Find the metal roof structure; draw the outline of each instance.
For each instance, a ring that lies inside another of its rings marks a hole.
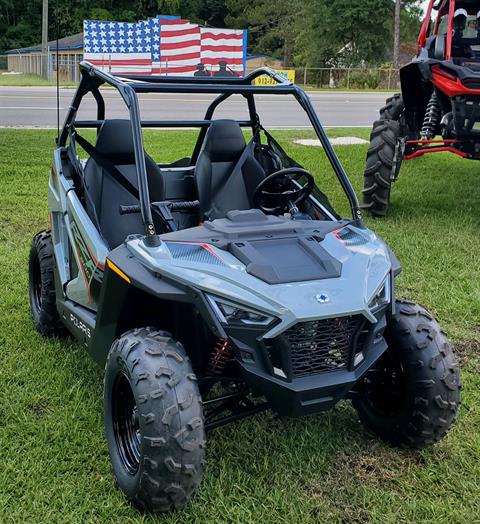
[[[65,37],[58,40],[59,51],[68,51],[83,50],[84,43],[83,38],[83,32],[77,34]],[[40,43],[39,45],[28,47],[10,50],[5,53],[7,54],[26,54],[38,52],[42,51]],[[57,42],[56,40],[51,40],[53,41],[48,42],[48,47],[52,50],[56,50]]]

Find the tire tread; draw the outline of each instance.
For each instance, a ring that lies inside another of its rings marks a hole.
[[[66,335],[67,331],[59,315],[56,304],[56,297],[54,267],[55,263],[52,237],[50,231],[44,230],[34,236],[30,249],[29,260],[29,293],[32,319],[38,332],[44,336],[49,337],[62,337]],[[32,276],[33,266],[36,257],[40,266],[40,270],[42,281],[42,300],[41,309],[37,312],[33,303],[31,285],[32,287]]]
[[[373,416],[366,406],[361,397],[354,400],[354,404],[364,425],[392,444],[402,447],[422,448],[440,441],[447,433],[456,420],[460,403],[460,392],[461,388],[460,373],[451,345],[435,320],[423,307],[408,301],[397,301],[396,312],[389,323],[387,338],[395,342],[397,351],[409,379],[407,386],[407,408],[403,416],[398,418],[388,427]]]
[[[140,328],[125,333],[112,346],[106,365],[107,374],[111,360],[123,359],[131,373],[131,378],[138,391],[137,406],[141,421],[142,443],[142,457],[138,487],[134,495],[125,493],[138,508],[151,512],[164,512],[183,508],[196,491],[202,479],[205,453],[205,433],[201,399],[196,382],[191,380],[192,370],[190,362],[183,347],[167,333],[153,328]],[[194,420],[199,422],[192,424]]]

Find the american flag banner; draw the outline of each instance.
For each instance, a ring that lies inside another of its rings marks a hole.
[[[166,75],[171,76],[216,76],[243,75],[245,71],[247,32],[242,30],[210,28],[200,26],[176,16],[159,16],[135,23],[84,20],[84,59],[104,70],[114,74]]]
[[[150,31],[142,24],[118,22],[109,22],[85,20],[84,25],[84,59],[103,70],[115,74],[133,74],[152,75],[152,60],[150,39]]]

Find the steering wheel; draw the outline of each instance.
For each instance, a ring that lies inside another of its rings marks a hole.
[[[266,177],[256,188],[253,197],[254,206],[258,208],[267,214],[280,214],[288,211],[292,212],[298,206],[306,201],[313,191],[315,183],[312,175],[307,171],[301,168],[294,167],[280,170]],[[303,184],[301,179],[306,179]]]

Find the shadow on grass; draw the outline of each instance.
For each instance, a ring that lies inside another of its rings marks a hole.
[[[254,498],[265,496],[270,492],[312,497],[312,516],[319,498],[331,504],[334,513],[339,497],[332,497],[334,485],[345,483],[349,478],[365,481],[375,475],[379,480],[387,475],[392,463],[400,469],[404,461],[421,464],[421,455],[389,449],[362,428],[349,401],[342,401],[332,410],[318,415],[296,419],[277,417],[274,413],[269,412],[209,432],[207,439],[207,463],[204,483],[191,506],[193,513],[198,506],[213,504],[219,489],[225,498],[238,496],[239,492]],[[61,352],[56,357],[64,362],[60,365],[65,372],[65,388],[80,388],[99,398],[93,405],[101,409],[102,387],[102,371],[91,362],[83,347],[73,341],[61,340]],[[386,455],[388,459],[385,472],[383,464]],[[106,452],[101,455],[106,461]],[[99,426],[96,431],[104,431]],[[106,442],[101,443],[106,450]]]

